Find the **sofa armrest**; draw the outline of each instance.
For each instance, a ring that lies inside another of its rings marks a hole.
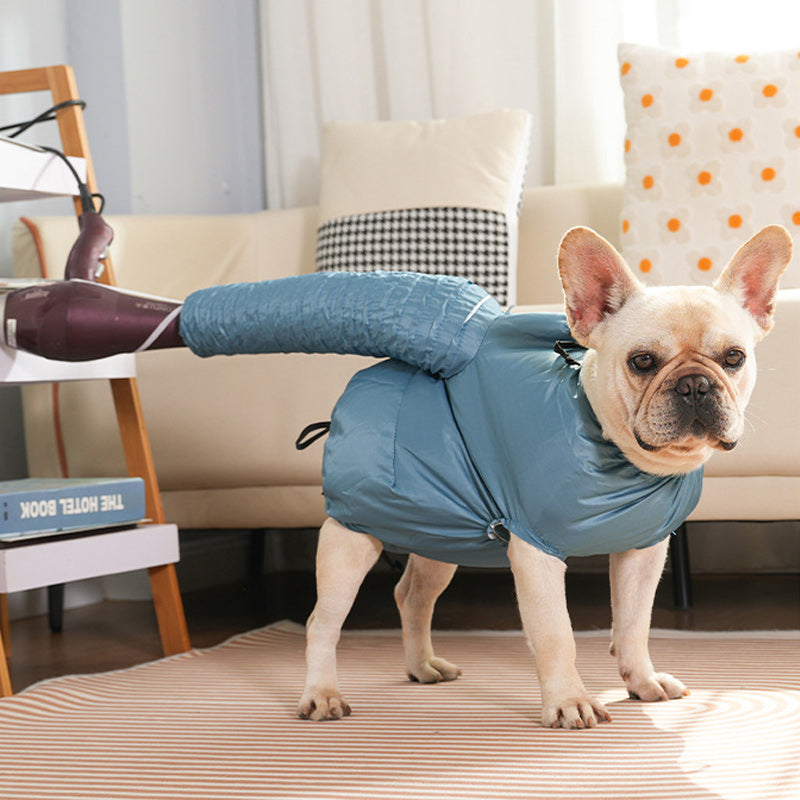
[[[775,327],[756,349],[758,376],[755,389],[747,409],[747,424],[744,436],[737,447],[729,453],[714,455],[706,468],[706,475],[710,477],[757,475],[770,476],[800,476],[800,358],[797,345],[800,332],[800,289],[787,289],[778,291],[776,302]]]
[[[758,376],[755,388],[746,413],[747,420],[745,433],[737,447],[729,453],[716,453],[706,466],[702,495],[698,506],[690,517],[690,521],[741,520],[769,521],[800,519],[800,368],[797,344],[800,333],[800,289],[779,290],[777,297],[775,327],[756,349]],[[771,537],[754,543],[753,547],[770,547]]]

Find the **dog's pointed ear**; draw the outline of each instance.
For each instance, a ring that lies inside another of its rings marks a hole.
[[[780,278],[791,260],[793,247],[791,236],[785,228],[779,225],[770,225],[763,228],[739,248],[715,284],[717,290],[732,294],[743,308],[747,310],[755,320],[764,335],[770,331],[774,323],[775,296]]]
[[[571,332],[576,341],[586,346],[592,333],[602,320],[618,311],[632,294],[643,288],[614,247],[592,230],[585,227],[576,227],[569,230],[561,241],[558,257],[558,265],[566,302],[566,311]]]

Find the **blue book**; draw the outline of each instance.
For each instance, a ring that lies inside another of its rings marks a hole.
[[[8,541],[20,538],[131,524],[142,521],[146,515],[144,482],[141,478],[73,479],[44,479],[31,478],[0,482],[0,541]]]

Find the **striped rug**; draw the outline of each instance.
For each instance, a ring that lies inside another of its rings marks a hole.
[[[404,680],[399,632],[345,632],[340,647],[340,678],[355,712],[342,722],[314,723],[295,719],[294,706],[303,682],[304,631],[294,624],[282,623],[236,637],[221,645],[113,673],[53,679],[0,702],[0,798],[7,799],[226,798],[437,799],[505,798],[654,799],[797,800],[800,796],[800,634],[690,634],[655,632],[651,648],[658,668],[676,673],[694,690],[689,698],[661,704],[645,704],[628,700],[607,650],[608,633],[578,634],[578,664],[588,686],[609,708],[615,721],[590,731],[546,731],[537,724],[539,695],[528,651],[520,633],[437,633],[437,650],[463,667],[463,677],[452,683],[424,687]]]

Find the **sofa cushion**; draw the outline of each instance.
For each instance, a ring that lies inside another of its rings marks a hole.
[[[471,278],[505,304],[515,301],[517,224],[530,135],[530,114],[516,110],[502,110],[465,118],[416,122],[333,123],[326,126],[323,135],[317,262],[319,270],[405,270]]]
[[[650,283],[707,283],[713,281],[741,243],[766,224],[778,223],[787,226],[796,241],[800,238],[800,55],[799,51],[750,54],[697,53],[689,54],[623,43],[618,50],[627,121],[626,154],[626,180],[622,218],[622,255]],[[796,248],[795,257],[782,283],[783,288],[800,287],[800,248]]]

